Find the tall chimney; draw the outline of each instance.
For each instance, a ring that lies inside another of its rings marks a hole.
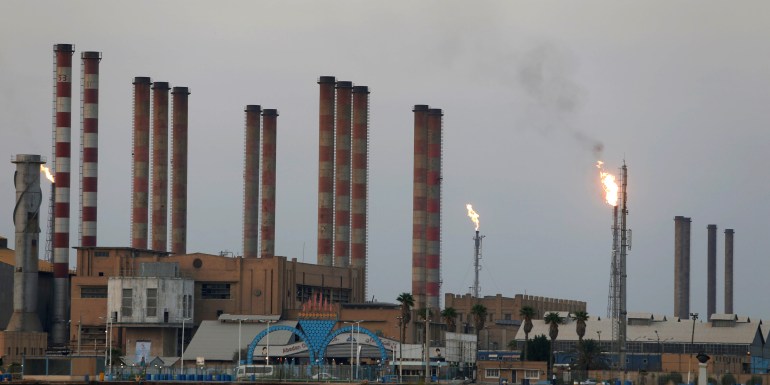
[[[172,117],[172,173],[171,228],[171,252],[178,255],[186,254],[187,226],[187,183],[188,149],[188,97],[190,93],[188,87],[174,87],[172,91],[173,98]]]
[[[426,234],[426,301],[428,309],[439,309],[440,273],[441,252],[440,247],[441,217],[442,139],[442,110],[432,108],[428,111],[427,162],[427,211]]]
[[[148,207],[149,189],[150,113],[151,79],[147,77],[135,77],[134,81],[133,142],[132,206],[131,217],[131,248],[148,249]]]
[[[412,247],[412,291],[415,301],[415,307],[419,309],[425,307],[426,301],[426,237],[427,207],[427,179],[428,115],[429,105],[415,105],[413,109],[414,117],[413,202],[413,224]]]
[[[688,285],[686,275],[689,270],[689,263],[685,266],[687,249],[686,245],[688,236],[686,236],[687,229],[686,225],[688,218],[681,216],[674,217],[675,225],[675,238],[674,289],[674,316],[681,318],[689,318],[689,309],[687,309],[689,300],[689,294],[685,295],[689,290],[684,287]]]
[[[99,63],[101,59],[101,52],[81,52],[82,66],[82,116],[81,139],[82,154],[81,161],[82,169],[80,183],[81,200],[80,246],[85,247],[97,246],[97,211],[98,169],[98,105],[99,83]]]
[[[13,287],[13,312],[7,326],[7,331],[42,331],[40,320],[36,311],[38,302],[38,249],[40,228],[39,223],[42,194],[40,186],[40,166],[44,163],[39,155],[24,155],[20,154],[11,162],[16,164],[16,172],[14,178],[14,185],[16,189],[16,202],[14,212],[14,222],[16,235],[15,242],[15,265]]]
[[[74,46],[70,44],[56,44],[54,48],[54,57],[56,71],[55,86],[55,172],[56,186],[55,190],[53,258],[54,270],[54,299],[52,341],[53,345],[63,345],[67,342],[68,332],[67,327],[69,304],[69,274],[70,208],[71,142],[71,99],[72,57],[74,50]]]
[[[717,237],[716,232],[718,227],[714,224],[709,224],[707,227],[707,319],[710,320],[712,315],[716,313],[716,257]]]
[[[319,105],[319,163],[318,186],[318,228],[317,235],[317,261],[318,265],[333,266],[333,238],[334,230],[333,226],[334,188],[334,124],[335,102],[335,76],[321,76],[318,82],[320,90]]]
[[[261,105],[247,105],[245,108],[245,152],[244,157],[245,161],[244,168],[244,232],[243,236],[244,240],[243,253],[244,258],[257,258],[259,255],[259,196],[260,137],[261,119]]]
[[[354,86],[353,91],[353,122],[351,158],[352,165],[351,214],[351,246],[350,253],[352,267],[361,268],[363,272],[364,291],[367,286],[367,246],[368,172],[368,129],[369,91],[367,86]]]
[[[335,148],[335,185],[334,226],[334,266],[341,267],[347,267],[350,263],[350,178],[351,171],[350,158],[351,143],[352,98],[352,82],[346,81],[337,81],[336,102],[337,106],[336,111],[335,134],[336,143]]]
[[[725,288],[724,311],[727,314],[734,314],[733,303],[733,247],[734,229],[725,229],[725,277],[724,284]]]
[[[278,113],[276,109],[264,109],[262,112],[263,120],[262,143],[262,156],[261,213],[261,243],[260,249],[262,258],[268,258],[275,256],[275,218],[276,196],[276,156],[277,134],[276,130]]]
[[[683,223],[683,241],[684,241],[682,278],[683,280],[683,294],[682,311],[681,313],[683,318],[688,318],[690,311],[690,294],[691,284],[690,286],[691,275],[690,271],[691,265],[691,218],[686,217]]]
[[[153,105],[152,150],[153,154],[152,165],[152,206],[151,210],[152,216],[152,250],[159,251],[167,251],[168,175],[168,98],[169,84],[165,82],[154,82],[152,87],[153,91]]]

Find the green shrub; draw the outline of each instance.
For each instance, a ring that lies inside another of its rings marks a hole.
[[[721,379],[721,385],[734,385],[736,384],[736,380],[734,376],[732,374],[728,373],[726,374],[724,374]]]

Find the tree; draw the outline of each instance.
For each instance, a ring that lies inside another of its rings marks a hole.
[[[525,306],[520,309],[519,314],[522,318],[524,322],[523,327],[525,334],[525,345],[523,357],[523,361],[527,361],[527,357],[529,340],[528,336],[532,329],[533,328],[532,319],[536,314],[535,309],[530,306]]]
[[[602,353],[601,348],[596,340],[590,339],[578,341],[577,350],[577,360],[575,365],[578,369],[587,371],[590,370],[601,370],[606,369],[609,367]]]
[[[586,322],[589,317],[588,313],[585,311],[576,311],[570,316],[576,323],[576,332],[580,341],[578,342],[582,341],[586,331]]]
[[[447,307],[441,312],[441,316],[447,326],[447,330],[451,332],[456,332],[456,321],[457,313],[455,309],[451,307]]]
[[[558,335],[559,329],[558,331],[559,325],[563,323],[563,318],[559,316],[559,314],[555,312],[551,312],[546,315],[544,319],[545,323],[549,325],[549,336],[551,340],[551,348],[549,358],[549,363],[548,367],[550,371],[553,363],[553,357],[555,341]]]
[[[414,299],[411,293],[405,293],[407,292],[401,294],[397,297],[397,301],[401,304],[401,315],[400,319],[401,335],[401,339],[400,343],[403,344],[406,332],[406,328],[407,324],[411,321],[411,309],[414,304]]]
[[[472,307],[470,312],[473,316],[474,324],[475,330],[476,328],[477,344],[478,344],[481,328],[483,330],[487,315],[487,309],[483,304],[477,303]]]
[[[550,342],[545,335],[541,334],[541,335],[536,336],[527,344],[528,350],[528,356],[530,361],[548,361],[548,358],[550,350]]]

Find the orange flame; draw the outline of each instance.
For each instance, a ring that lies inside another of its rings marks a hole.
[[[600,171],[600,179],[602,183],[602,186],[605,191],[605,199],[608,204],[612,206],[617,206],[618,200],[618,196],[619,188],[616,182],[615,176],[603,171],[603,162],[598,160],[596,166]]]
[[[467,214],[471,219],[475,225],[475,230],[478,231],[480,224],[479,218],[479,214],[474,211],[471,204],[466,204],[466,209],[467,207],[468,214]]]
[[[46,178],[51,182],[54,183],[55,181],[54,177],[51,173],[49,168],[41,164],[40,167],[41,172],[45,173]]]

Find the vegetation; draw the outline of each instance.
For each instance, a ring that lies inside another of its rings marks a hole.
[[[447,330],[450,332],[456,332],[456,321],[457,313],[455,309],[451,307],[447,307],[441,312],[441,316],[447,326]]]
[[[586,331],[586,322],[589,317],[588,313],[585,311],[577,311],[572,313],[571,317],[576,323],[576,332],[580,341],[582,341]]]
[[[484,327],[487,315],[487,309],[483,304],[477,303],[472,307],[470,312],[473,315],[474,325],[476,331],[477,341],[479,341],[480,332]]]
[[[682,384],[683,382],[682,375],[679,373],[672,373],[668,374],[661,374],[658,378],[658,385],[665,385],[669,384],[669,382],[676,384]]]
[[[529,342],[529,334],[533,328],[532,319],[536,314],[535,309],[530,306],[525,306],[520,309],[519,314],[522,318],[524,322],[523,325],[523,329],[525,333],[525,346],[523,350],[523,361],[527,361],[529,348],[528,346]]]
[[[735,385],[736,383],[736,379],[733,374],[729,373],[727,373],[722,376],[720,384],[723,385]]]
[[[559,316],[559,314],[555,312],[550,312],[545,316],[544,320],[549,326],[549,336],[551,340],[551,348],[549,356],[549,362],[548,367],[550,371],[553,366],[553,350],[555,343],[556,338],[558,337],[559,330],[559,325],[563,323],[563,318]]]
[[[550,342],[545,335],[541,334],[541,335],[536,336],[527,344],[528,348],[528,356],[530,361],[548,361],[549,354],[550,350]]]
[[[400,323],[401,331],[400,335],[401,339],[400,343],[403,344],[404,342],[404,337],[406,333],[406,328],[407,324],[411,321],[411,309],[414,305],[414,299],[411,293],[405,293],[407,292],[401,294],[397,297],[397,301],[401,304],[401,314],[399,322]]]
[[[747,379],[746,385],[762,385],[763,381],[761,376],[756,375],[752,375],[750,379],[748,381]]]
[[[610,368],[608,364],[597,341],[590,339],[584,339],[586,340],[579,341],[577,347],[577,359],[575,365],[578,369],[587,371],[588,370],[602,370]]]

